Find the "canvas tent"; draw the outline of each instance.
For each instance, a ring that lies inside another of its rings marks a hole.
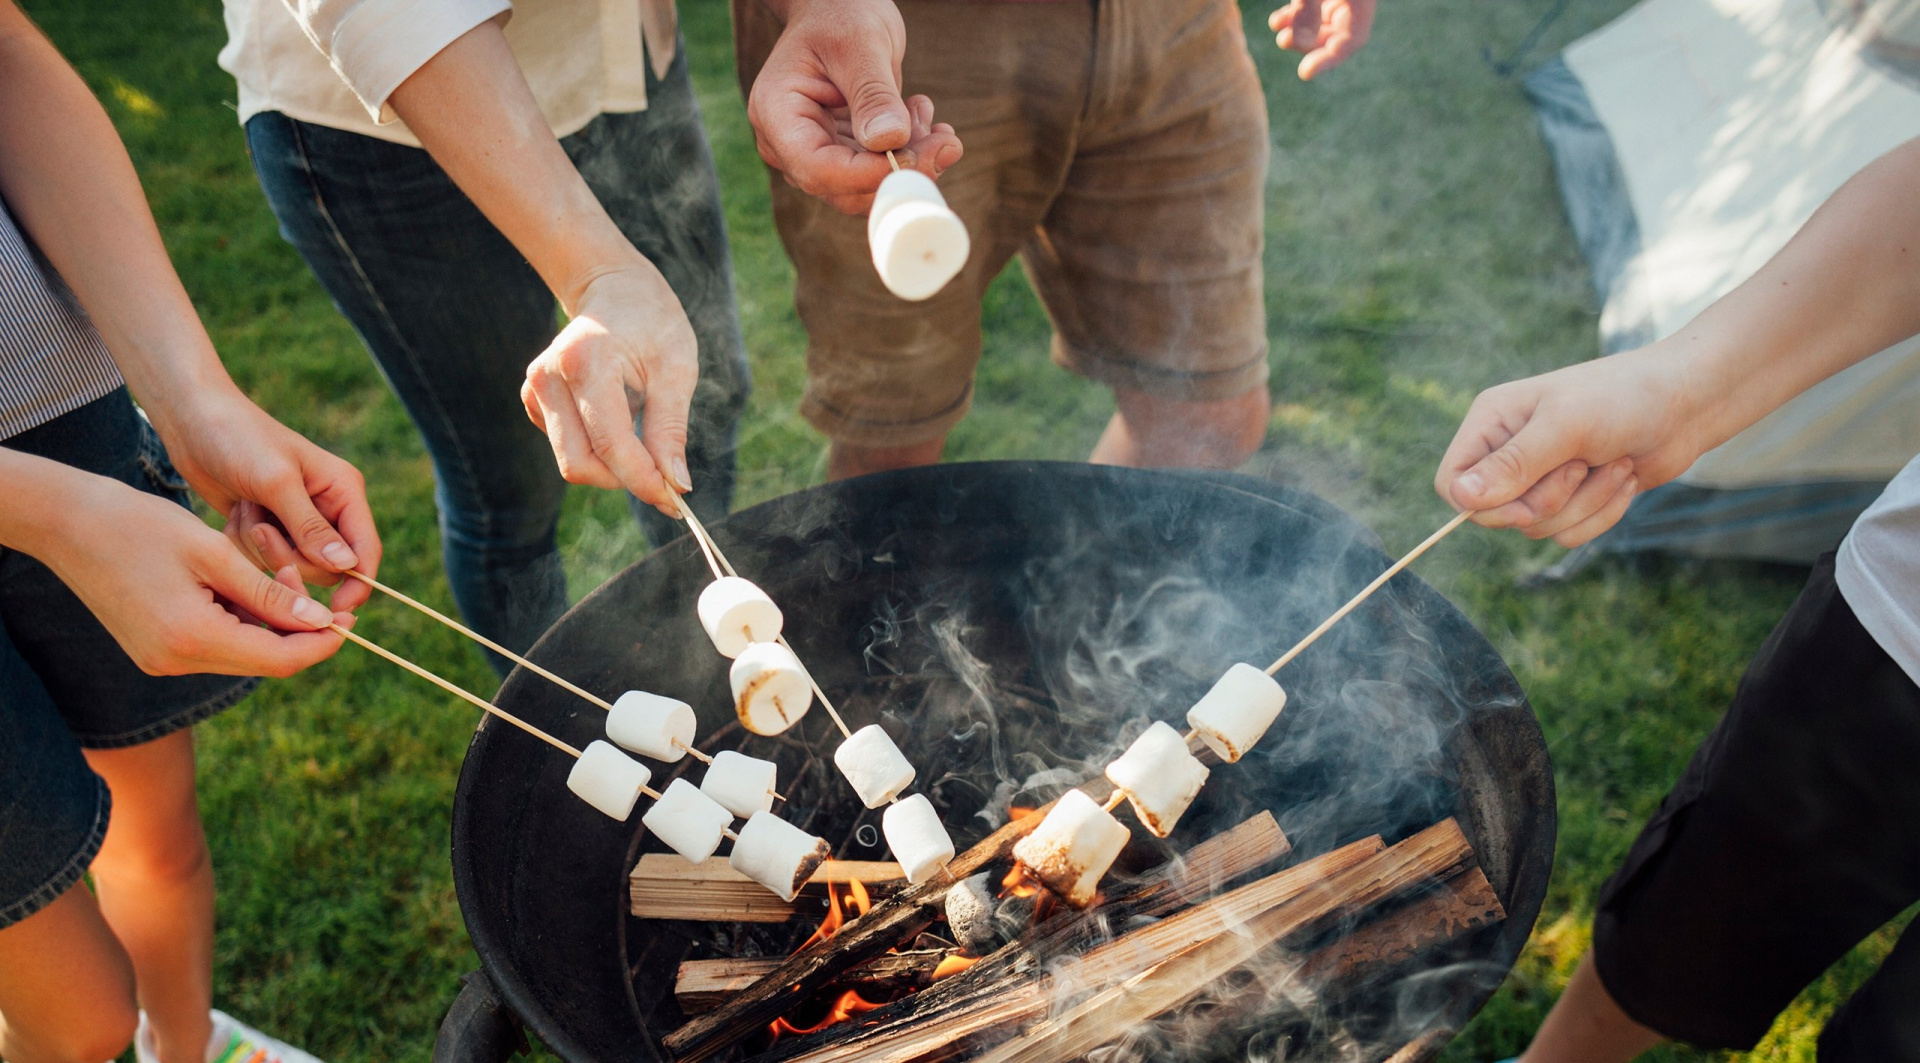
[[[1886,150],[1920,133],[1920,0],[1713,0],[1646,0],[1576,44],[1527,79],[1574,229],[1602,298],[1601,347],[1609,355],[1671,333],[1762,265],[1847,178]],[[1622,524],[1560,566],[1570,571],[1599,553],[1647,550],[1806,563],[1833,546],[1890,476],[1920,450],[1920,342],[1908,340],[1826,381],[1698,461],[1680,480],[1640,497]]]

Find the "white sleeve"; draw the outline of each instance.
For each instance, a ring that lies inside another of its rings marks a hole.
[[[388,124],[397,119],[386,101],[398,86],[447,45],[481,23],[511,9],[511,0],[283,0],[299,25],[378,124]]]

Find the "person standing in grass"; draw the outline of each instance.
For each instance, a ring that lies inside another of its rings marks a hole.
[[[435,467],[445,565],[459,610],[476,629],[514,650],[525,650],[566,609],[567,595],[555,534],[566,482],[624,490],[654,544],[677,535],[673,492],[694,489],[688,501],[709,518],[728,511],[734,484],[736,427],[750,389],[718,185],[670,0],[225,0],[229,39],[220,61],[234,76],[254,166],[284,234],[356,329],[421,432]],[[905,122],[884,146],[907,147]],[[281,559],[262,531],[262,559]],[[555,302],[570,320],[557,328]]]
[[[101,1063],[134,1045],[140,1063],[313,1060],[211,1008],[215,881],[195,797],[192,725],[242,700],[261,675],[287,676],[332,655],[343,641],[328,625],[349,623],[368,592],[356,582],[337,591],[329,608],[307,596],[299,575],[332,585],[348,567],[377,572],[381,548],[359,473],[263,413],[230,380],[169,262],[131,164],[102,107],[12,0],[0,0],[0,1056],[13,1063]],[[297,562],[271,578],[189,510],[189,487],[219,512],[258,506],[291,532]]]
[[[1232,0],[989,0],[851,0],[836,4],[732,0],[738,75],[771,173],[775,220],[796,272],[796,305],[809,336],[803,415],[830,440],[829,472],[834,478],[935,462],[970,405],[982,346],[981,303],[993,279],[1017,254],[1054,325],[1053,361],[1113,390],[1117,409],[1090,456],[1096,463],[1234,468],[1260,447],[1270,414],[1262,254],[1269,133],[1264,94]],[[882,285],[869,254],[865,214],[890,163],[872,154],[844,166],[824,149],[859,147],[852,134],[905,119],[860,96],[796,109],[826,58],[863,49],[887,60],[887,46],[921,124],[931,125],[934,105],[963,140],[930,141],[914,162],[933,177],[971,235],[970,261],[944,289],[923,302],[903,302]],[[1269,19],[1281,45],[1307,53],[1298,73],[1305,80],[1337,65],[1366,43],[1374,0],[1299,0]],[[842,28],[831,38],[815,28],[824,21]]]
[[[1828,556],[1750,665],[1729,708],[1598,897],[1591,948],[1523,1057],[1523,1063],[1623,1063],[1669,1038],[1709,1049],[1750,1050],[1798,993],[1868,935],[1920,900],[1920,555],[1920,459],[1914,459]],[[1920,330],[1920,139],[1874,161],[1840,189],[1766,266],[1674,335],[1641,349],[1489,389],[1475,401],[1435,476],[1439,494],[1489,527],[1512,527],[1571,547],[1591,540],[1619,520],[1637,491],[1671,481],[1699,457],[1813,384]],[[1821,1063],[1883,1063],[1920,1059],[1920,932],[1907,930],[1873,976],[1834,1013],[1818,1040]]]

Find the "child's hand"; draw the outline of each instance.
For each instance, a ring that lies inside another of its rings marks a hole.
[[[1308,82],[1318,74],[1339,65],[1367,43],[1375,11],[1375,0],[1292,0],[1286,6],[1275,11],[1269,18],[1269,28],[1276,32],[1276,43],[1283,49],[1303,53],[1297,76]]]
[[[1550,537],[1567,548],[1584,544],[1616,524],[1637,492],[1662,484],[1681,474],[1706,448],[1693,430],[1700,421],[1686,363],[1658,345],[1491,388],[1477,397],[1440,464],[1434,483],[1440,496],[1458,509],[1479,510],[1476,524],[1520,529],[1531,538]]]
[[[243,552],[276,571],[291,563],[305,582],[328,587],[342,582],[340,573],[352,567],[376,576],[382,549],[361,475],[353,466],[290,430],[237,392],[205,398],[184,415],[171,417],[161,431],[172,459],[186,480],[213,508],[228,515],[227,536]],[[345,613],[363,605],[372,592],[360,581],[350,581],[333,595],[332,607]],[[263,551],[256,527],[265,521],[283,530],[295,549],[274,555]]]
[[[69,586],[142,670],[157,675],[200,673],[289,676],[334,654],[344,640],[326,628],[330,622],[350,626],[353,618],[308,597],[291,566],[276,577],[265,575],[222,536],[177,504],[101,477],[65,469],[56,474],[73,486],[61,492],[65,513],[60,534],[34,553]]]

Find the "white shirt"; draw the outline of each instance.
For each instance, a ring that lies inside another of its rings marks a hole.
[[[1913,459],[1890,483],[1880,498],[1864,512],[1842,543],[1836,559],[1836,584],[1864,628],[1916,683],[1920,683],[1920,458]]]
[[[548,123],[559,137],[575,132],[599,114],[645,110],[647,57],[657,78],[664,77],[674,53],[677,23],[671,0],[223,0],[229,39],[218,60],[238,81],[240,122],[262,111],[278,111],[296,119],[417,147],[420,143],[387,104],[393,90],[448,44],[488,19],[511,12],[504,33]]]

